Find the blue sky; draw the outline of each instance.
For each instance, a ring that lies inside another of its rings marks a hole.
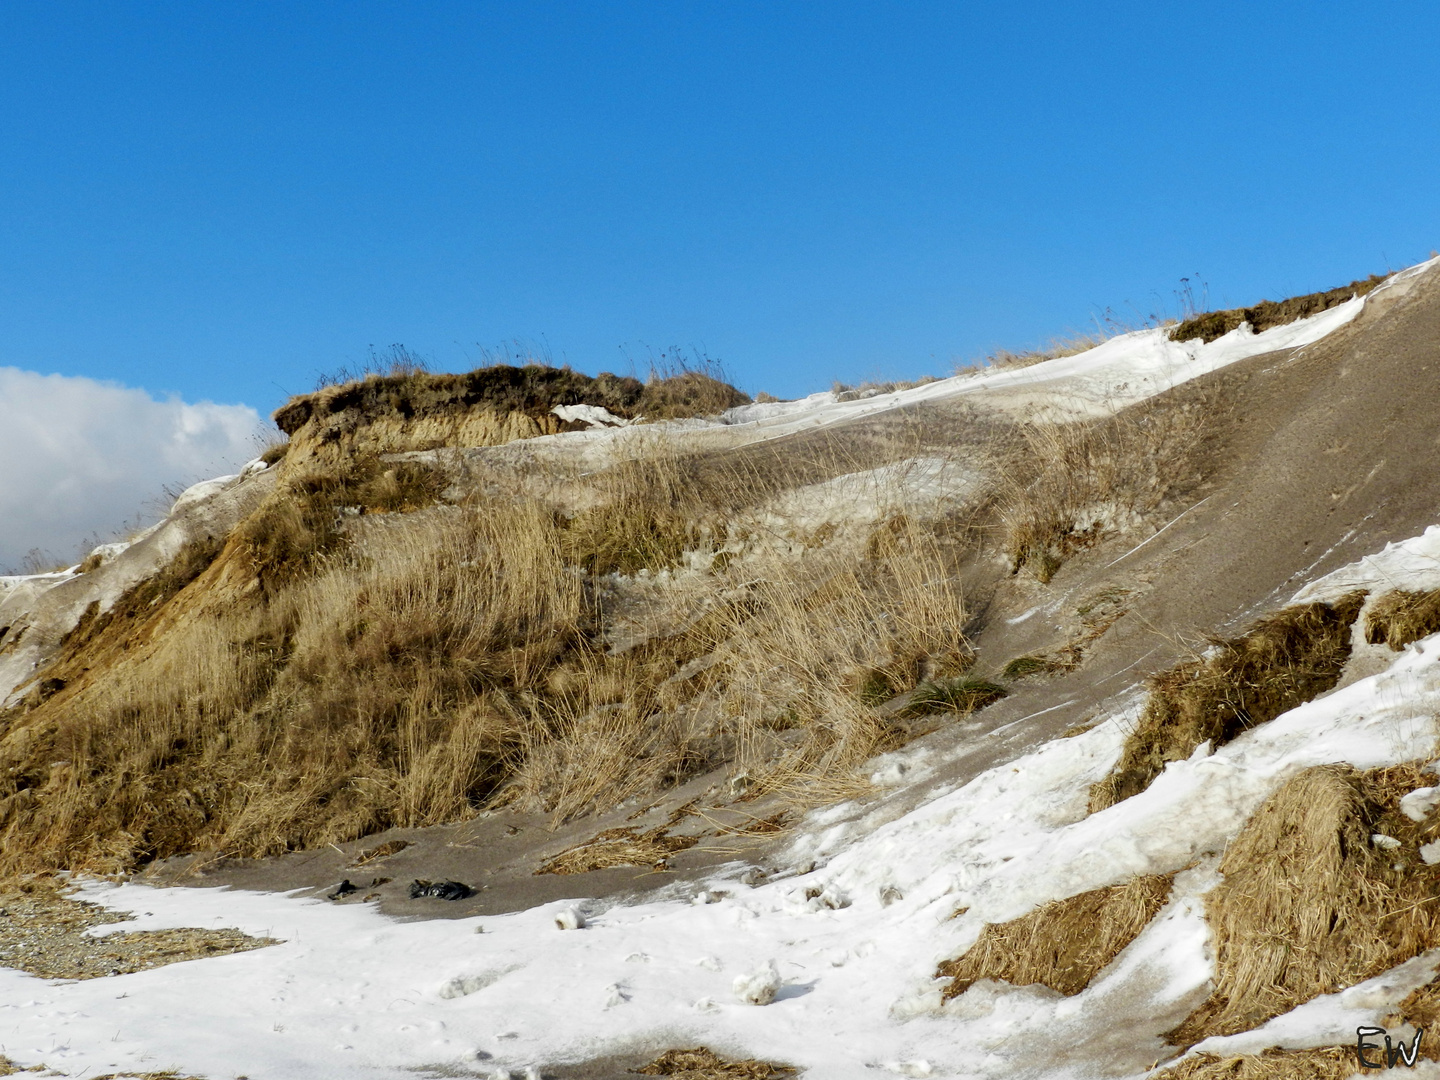
[[[1205,281],[1213,307],[1312,290],[1420,260],[1440,243],[1440,8],[1406,1],[1365,9],[1330,3],[524,3],[11,3],[0,6],[0,367],[115,381],[152,394],[270,409],[326,372],[399,342],[445,369],[467,369],[496,347],[517,340],[586,371],[623,370],[672,345],[718,358],[742,388],[789,397],[864,378],[940,373],[998,347],[1022,348],[1088,325],[1108,307],[1129,320],[1174,307],[1181,277]]]

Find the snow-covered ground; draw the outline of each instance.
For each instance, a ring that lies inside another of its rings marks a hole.
[[[138,920],[95,931],[225,926],[284,939],[278,946],[83,983],[54,983],[0,968],[0,1052],[25,1065],[42,1062],[70,1076],[168,1068],[213,1077],[409,1077],[426,1068],[491,1074],[649,1047],[699,1045],[803,1065],[816,1077],[1139,1077],[1167,1052],[1158,1038],[1206,996],[1211,967],[1203,907],[1219,854],[1269,793],[1299,769],[1342,760],[1362,769],[1435,756],[1440,695],[1440,634],[1395,655],[1377,646],[1364,655],[1374,671],[1220,748],[1172,765],[1146,792],[1094,816],[1084,815],[1088,787],[1112,768],[1141,699],[1133,688],[1112,699],[1106,720],[1081,735],[1053,742],[957,786],[940,783],[946,763],[922,747],[890,755],[877,765],[876,785],[901,787],[862,810],[847,805],[812,814],[798,831],[786,863],[808,870],[752,888],[723,872],[697,890],[631,906],[571,900],[503,916],[400,924],[367,907],[272,894],[90,883],[86,895]],[[1432,259],[1364,298],[1257,336],[1244,327],[1210,344],[1170,342],[1164,329],[1125,334],[1085,353],[1020,369],[993,369],[849,402],[830,394],[733,410],[721,422],[608,428],[531,440],[560,446],[655,438],[658,429],[767,438],[924,402],[973,395],[1004,409],[1101,415],[1252,355],[1312,344],[1356,318],[1368,303],[1440,261]],[[936,963],[964,952],[984,927],[1084,890],[1183,868],[1168,906],[1090,987],[1077,996],[983,983],[942,1006]],[[1425,957],[1371,983],[1310,1003],[1250,1034],[1212,1041],[1217,1050],[1341,1042],[1429,977],[1440,959]],[[1351,588],[1434,588],[1440,580],[1440,527],[1308,585],[1295,599],[1329,598]],[[966,478],[953,463],[918,459],[904,476],[845,477],[776,503],[776,520],[797,528],[814,506],[846,503],[867,517],[888,488],[964,490]],[[71,574],[0,580],[0,602],[16,610],[74,578]],[[237,483],[229,477],[192,488],[175,509],[201,509]]]
[[[887,756],[875,779],[930,784],[926,799],[880,797],[863,814],[848,805],[811,814],[793,841],[787,862],[807,871],[748,888],[731,869],[683,895],[613,907],[577,898],[498,917],[399,923],[362,904],[343,906],[287,895],[91,883],[88,897],[139,919],[94,931],[227,926],[284,940],[275,947],[86,982],[53,984],[15,971],[0,971],[0,1050],[22,1064],[44,1063],[70,1076],[165,1067],[212,1077],[404,1077],[429,1067],[491,1075],[636,1048],[698,1045],[802,1065],[826,1080],[880,1076],[1025,1077],[1140,1076],[1167,1053],[1158,1037],[1205,998],[1211,969],[1203,907],[1220,853],[1265,798],[1299,769],[1343,760],[1363,769],[1436,755],[1440,700],[1440,634],[1395,653],[1389,666],[1249,732],[1222,748],[1173,765],[1145,792],[1096,815],[1085,816],[1086,789],[1112,766],[1141,699],[1133,689],[1115,698],[1104,722],[1079,736],[1054,741],[960,785],[944,785],[934,752],[919,748]],[[1149,873],[1184,869],[1166,908],[1091,986],[1077,996],[984,983],[942,1006],[935,965],[964,951],[986,923],[1012,919],[1045,902]],[[1306,1005],[1250,1034],[1212,1041],[1217,1050],[1345,1042],[1432,974],[1440,958],[1426,956],[1376,980]],[[1422,582],[1439,529],[1333,574],[1314,588],[1338,587],[1367,572],[1382,572],[1387,588]],[[772,1002],[758,1006],[741,1000],[773,980],[780,982]]]
[[[856,398],[827,391],[791,401],[754,403],[733,408],[714,420],[689,419],[634,426],[612,426],[597,422],[591,429],[525,440],[528,451],[539,454],[557,451],[590,459],[596,468],[607,461],[644,452],[660,433],[691,447],[732,446],[762,441],[874,416],[920,404],[964,400],[1023,419],[1072,420],[1106,415],[1248,358],[1287,349],[1302,349],[1323,339],[1356,319],[1368,305],[1384,304],[1410,290],[1416,279],[1440,264],[1439,257],[1398,272],[1365,297],[1357,297],[1314,316],[1255,334],[1247,323],[1211,343],[1169,341],[1170,328],[1151,328],[1118,335],[1085,352],[1024,367],[989,367],[899,390]]]

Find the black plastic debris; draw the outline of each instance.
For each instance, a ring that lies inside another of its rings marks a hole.
[[[343,879],[334,892],[327,895],[327,899],[332,900],[337,900],[359,891],[357,887],[348,879]]]
[[[433,898],[452,901],[468,898],[475,895],[475,890],[465,884],[451,880],[433,882],[417,879],[410,886],[408,892],[410,898]]]

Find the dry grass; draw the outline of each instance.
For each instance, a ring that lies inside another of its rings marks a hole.
[[[280,438],[264,444],[259,455],[260,460],[267,466],[272,466],[284,459],[288,453],[290,446],[288,438]]]
[[[108,873],[190,850],[256,856],[347,841],[382,830],[455,821],[505,801],[550,813],[557,822],[685,779],[731,760],[764,788],[853,793],[855,766],[905,733],[858,700],[850,680],[857,669],[882,671],[897,693],[961,672],[969,658],[958,569],[969,541],[941,524],[892,517],[865,542],[822,543],[795,556],[776,551],[690,579],[695,610],[624,651],[611,650],[608,635],[628,585],[614,575],[671,568],[684,548],[746,541],[756,509],[774,494],[855,469],[842,455],[791,460],[764,448],[731,459],[683,458],[658,441],[638,458],[591,475],[563,477],[564,503],[519,494],[498,472],[464,506],[422,506],[439,481],[420,465],[411,482],[396,464],[363,457],[338,471],[319,456],[287,455],[276,491],[227,543],[197,547],[106,614],[89,616],[66,646],[54,695],[6,718],[0,740],[0,871],[70,866]],[[340,514],[345,506],[391,511]]]
[[[1054,338],[1045,347],[1017,352],[1005,349],[997,350],[985,359],[984,366],[1005,369],[1023,368],[1051,360],[1077,355],[1092,349],[1108,340],[1108,335],[1097,331],[1092,333],[1078,333],[1065,337]]]
[[[1027,424],[1020,428],[1021,450],[1004,474],[999,497],[1006,551],[1014,571],[1027,569],[1041,582],[1049,582],[1067,558],[1109,534],[1131,530],[1190,494],[1200,484],[1203,452],[1214,429],[1212,404],[1192,396],[1145,402],[1100,420]]]
[[[703,1046],[691,1049],[667,1051],[645,1066],[632,1071],[637,1074],[669,1077],[673,1080],[773,1080],[792,1075],[797,1071],[792,1067],[752,1059],[740,1060],[726,1060]]]
[[[1426,591],[1395,590],[1384,595],[1372,605],[1366,616],[1365,627],[1367,641],[1372,644],[1384,643],[1397,652],[1413,642],[1440,631],[1440,590]]]
[[[1385,1019],[1386,1027],[1397,1027],[1404,1024],[1431,1034],[1431,1038],[1421,1040],[1420,1055],[1435,1060],[1440,1060],[1440,1045],[1433,1036],[1440,1027],[1440,979],[1435,979],[1411,992],[1398,1006],[1395,1014]]]
[[[940,712],[954,712],[967,715],[1006,696],[1007,692],[1003,686],[987,680],[972,678],[957,678],[948,680],[927,681],[916,688],[906,705],[897,715],[903,718],[915,717]]]
[[[1170,336],[1175,342],[1197,338],[1208,343],[1236,329],[1243,323],[1248,322],[1255,334],[1311,316],[1343,303],[1356,296],[1364,296],[1386,280],[1386,276],[1373,275],[1338,288],[1295,297],[1279,302],[1263,300],[1253,307],[1210,312],[1194,316],[1175,327]]]
[[[590,840],[566,850],[547,861],[537,870],[535,874],[575,874],[622,866],[639,866],[664,869],[670,854],[693,847],[699,840],[695,837],[674,837],[665,835],[667,826],[643,832],[633,827],[619,827],[602,831]]]
[[[1225,880],[1207,897],[1206,910],[1215,940],[1216,969],[1213,995],[1166,1038],[1184,1047],[1210,1036],[1244,1032],[1321,994],[1334,993],[1411,958],[1440,941],[1440,869],[1423,863],[1417,845],[1433,836],[1440,823],[1415,824],[1397,810],[1400,796],[1433,780],[1412,765],[1359,773],[1344,764],[1309,768],[1289,781],[1266,802],[1230,847],[1220,867]],[[1375,846],[1370,837],[1381,833],[1401,842],[1393,851]]]
[[[1081,992],[1141,931],[1165,903],[1171,888],[1171,877],[1149,875],[1115,886],[1094,890],[1044,905],[1028,915],[1007,923],[987,925],[976,943],[960,958],[941,963],[935,975],[951,979],[943,994],[946,1000],[962,994],[979,979],[1001,980],[1017,986],[1042,984],[1070,997]]]
[[[1268,1049],[1257,1055],[1222,1055],[1200,1053],[1176,1065],[1152,1074],[1151,1080],[1347,1080],[1361,1070],[1353,1045],[1294,1050]]]
[[[912,380],[884,381],[866,381],[854,386],[836,381],[832,386],[832,392],[837,400],[842,402],[869,398],[911,389],[939,381],[939,377],[931,375]]]
[[[1026,654],[1012,659],[1003,668],[1001,674],[1004,679],[1017,680],[1036,675],[1072,670],[1075,664],[1068,662],[1066,658],[1056,654]]]
[[[350,868],[360,868],[398,853],[409,846],[409,842],[404,840],[392,840],[364,850],[350,863]]]
[[[1184,663],[1151,678],[1149,699],[1112,775],[1092,786],[1090,808],[1095,813],[1144,790],[1169,762],[1187,759],[1201,743],[1209,741],[1213,749],[1334,687],[1350,654],[1350,628],[1365,598],[1357,592],[1332,605],[1317,603],[1288,608],[1260,620],[1238,639],[1214,641],[1212,655]]]
[[[174,1070],[161,1070],[142,1073],[127,1072],[96,1075],[90,1080],[205,1080],[205,1078],[191,1075],[184,1075]],[[23,1073],[37,1073],[53,1076],[63,1075],[42,1064],[27,1068],[23,1068],[4,1055],[0,1053],[0,1076],[8,1076]]]
[[[907,518],[894,518],[877,530],[864,557],[821,549],[802,559],[774,562],[767,576],[748,585],[744,602],[728,608],[729,622],[720,628],[717,655],[724,664],[724,681],[716,690],[721,711],[730,721],[736,738],[736,764],[771,790],[824,777],[842,777],[894,738],[895,730],[856,691],[879,676],[896,693],[964,671],[973,656],[964,632],[968,618],[957,567],[962,547],[943,532]]]
[[[234,534],[264,585],[271,587],[288,578],[311,571],[346,540],[345,517],[370,512],[406,512],[434,504],[445,484],[439,472],[416,462],[385,463],[376,455],[362,455],[327,464],[313,458],[283,472],[280,480],[258,509],[239,525]]]
[[[423,423],[411,432],[440,431],[443,418],[462,418],[462,423],[487,412],[495,421],[515,413],[559,431],[563,425],[550,414],[555,405],[598,405],[623,418],[664,419],[710,415],[749,401],[748,397],[707,371],[680,370],[645,381],[605,373],[593,378],[564,367],[496,364],[464,374],[435,374],[413,366],[390,374],[377,373],[291,398],[273,417],[282,431],[293,437],[310,424],[312,437],[317,428],[337,423],[349,431],[387,421],[420,419]],[[428,447],[410,446],[392,449],[422,449]],[[433,445],[457,445],[443,440]]]
[[[117,869],[192,848],[259,853],[347,840],[384,828],[452,820],[473,811],[503,779],[526,716],[515,700],[579,634],[585,615],[582,583],[560,563],[553,523],[540,511],[520,509],[503,519],[477,512],[417,521],[371,546],[369,555],[289,584],[269,600],[191,612],[184,625],[118,657],[102,681],[90,681],[50,713],[0,739],[0,758],[9,768],[0,812],[6,863]]]

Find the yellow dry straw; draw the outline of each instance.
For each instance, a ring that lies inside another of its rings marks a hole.
[[[1171,889],[1170,876],[1145,875],[1115,886],[1093,890],[1044,905],[1028,915],[1006,923],[987,925],[974,945],[962,957],[942,963],[935,974],[952,979],[943,994],[946,1000],[961,994],[980,979],[996,979],[1020,986],[1040,983],[1065,995],[1076,995],[1131,942],[1163,905]]]

